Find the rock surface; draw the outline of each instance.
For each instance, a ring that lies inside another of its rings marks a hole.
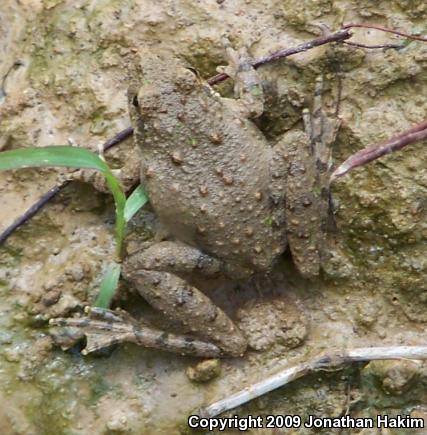
[[[297,347],[270,345],[264,322],[269,302],[250,312],[250,326],[256,333],[254,349],[242,359],[226,360],[215,383],[193,384],[186,376],[186,367],[196,361],[124,345],[106,357],[82,357],[73,348],[68,354],[53,346],[45,334],[46,317],[77,311],[95,299],[101,276],[113,247],[113,200],[82,184],[74,183],[0,248],[1,331],[8,331],[0,347],[1,433],[30,434],[88,433],[175,434],[185,430],[186,416],[195,409],[226,396],[290,364],[301,362],[331,347],[424,344],[427,315],[427,157],[424,143],[417,143],[339,179],[333,188],[337,230],[331,259],[323,278],[309,283],[299,278],[288,257],[280,264],[273,284],[264,280],[244,288],[224,283],[209,294],[233,314],[260,299],[292,298],[304,314],[304,334],[297,314],[284,322],[285,327],[299,326]],[[0,150],[58,144],[74,144],[96,150],[99,144],[129,125],[126,96],[127,78],[137,52],[157,51],[186,58],[206,79],[215,74],[216,66],[225,64],[221,38],[226,33],[234,45],[248,44],[254,58],[319,36],[322,24],[336,30],[344,22],[373,23],[415,33],[425,32],[427,6],[420,1],[291,0],[157,1],[75,0],[23,0],[0,3],[0,77],[4,78],[0,96]],[[268,98],[260,126],[272,140],[291,128],[300,127],[302,107],[309,106],[316,76],[322,73],[326,80],[326,101],[331,112],[335,109],[340,75],[342,84],[340,111],[343,124],[332,156],[337,164],[357,150],[383,140],[425,119],[427,111],[427,44],[412,41],[399,51],[363,50],[345,46],[318,48],[260,68]],[[427,414],[427,400],[422,388],[407,388],[416,377],[425,383],[425,372],[413,375],[410,367],[384,367],[360,380],[358,367],[309,377],[251,403],[240,414],[306,414],[310,410],[324,417],[350,414],[368,416],[386,412]],[[0,230],[4,229],[57,180],[59,172],[53,169],[0,172]],[[148,238],[156,224],[148,208],[131,225],[129,239]],[[356,30],[355,41],[366,44],[380,44],[397,39],[375,30]],[[123,307],[135,308],[135,313],[158,321],[158,316],[129,292],[123,292]],[[130,139],[107,154],[113,166],[120,167],[132,146]],[[218,87],[220,93],[231,94],[227,83]]]

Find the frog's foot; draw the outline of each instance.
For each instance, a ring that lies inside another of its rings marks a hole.
[[[197,249],[186,245],[172,242],[163,242],[154,245],[144,251],[129,257],[125,262],[122,270],[123,276],[131,282],[151,305],[169,318],[179,322],[189,328],[191,332],[214,344],[214,346],[221,349],[223,356],[241,356],[247,348],[246,340],[230,318],[203,293],[180,277],[176,273],[191,273],[196,271],[207,276],[214,276],[223,269],[222,262],[203,253]],[[211,354],[203,356],[212,356],[212,351]]]
[[[172,334],[140,324],[126,312],[121,310],[113,311],[105,309],[87,307],[86,310],[87,317],[79,318],[59,318],[51,319],[49,323],[52,326],[71,328],[78,328],[86,337],[86,346],[81,353],[85,355],[124,342],[131,342],[146,347],[154,348],[187,355],[209,357],[219,357],[222,353],[219,347],[211,343],[198,340],[188,336]]]
[[[313,108],[311,112],[307,109],[303,109],[303,119],[305,131],[310,139],[312,160],[317,168],[317,174],[319,178],[318,184],[325,188],[329,188],[329,177],[331,170],[332,163],[331,158],[331,146],[334,142],[340,125],[340,120],[336,117],[328,117],[323,110],[323,77],[319,75],[316,79],[313,103]]]
[[[134,146],[128,154],[123,166],[119,169],[112,169],[112,172],[118,180],[123,190],[126,192],[130,191],[135,185],[137,185],[140,179],[140,157],[139,152]],[[90,184],[97,190],[104,193],[111,193],[111,189],[108,185],[104,176],[101,172],[93,169],[81,169],[70,172],[66,177],[69,181],[79,181]],[[101,149],[99,154],[102,156]]]
[[[328,117],[325,113],[323,109],[322,95],[323,91],[323,77],[319,76],[316,80],[313,104],[313,109],[311,115],[306,108],[303,112],[303,119],[306,132],[310,139],[313,170],[316,176],[315,185],[315,192],[317,193],[319,213],[321,220],[321,233],[325,234],[330,226],[331,210],[330,191],[329,187],[330,183],[330,176],[332,172],[332,157],[331,146],[335,141],[341,122],[336,116]]]
[[[228,65],[224,67],[219,67],[218,71],[223,72],[229,76],[234,82],[234,93],[238,102],[240,111],[246,118],[257,118],[263,113],[264,105],[264,100],[263,91],[260,78],[253,65],[253,58],[249,55],[247,47],[243,47],[237,51],[232,48],[228,39],[223,38],[222,42],[225,48]]]
[[[85,183],[91,184],[97,191],[104,193],[110,193],[110,190],[105,178],[99,171],[91,169],[79,169],[68,174],[67,179],[71,181],[79,181]],[[112,170],[113,174],[119,179],[121,175],[121,170]]]
[[[326,235],[330,226],[331,218],[329,184],[331,168],[331,153],[330,146],[334,141],[339,125],[339,120],[326,117],[322,109],[322,78],[317,78],[312,113],[305,109],[303,115],[306,134],[296,134],[286,152],[286,158],[289,165],[286,190],[286,216],[289,246],[295,263],[301,274],[307,277],[318,276],[326,247]]]

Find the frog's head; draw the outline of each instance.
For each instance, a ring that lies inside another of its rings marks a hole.
[[[182,99],[194,92],[199,92],[202,81],[196,70],[182,61],[174,58],[167,58],[157,56],[148,58],[142,60],[142,72],[132,83],[129,90],[129,101],[131,111],[136,110],[142,118],[154,116],[157,113],[167,110],[167,108],[179,103]]]

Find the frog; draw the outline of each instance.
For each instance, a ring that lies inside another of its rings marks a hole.
[[[93,352],[124,341],[181,354],[207,358],[228,357],[241,357],[247,349],[247,340],[233,320],[203,292],[185,278],[194,273],[206,277],[226,276],[231,279],[248,279],[252,276],[270,274],[281,255],[289,247],[295,266],[306,279],[318,276],[323,262],[327,223],[330,216],[329,178],[331,167],[331,145],[334,141],[339,124],[338,120],[325,114],[322,107],[322,77],[316,79],[312,112],[304,109],[302,114],[304,129],[290,130],[272,145],[254,121],[264,112],[264,94],[261,79],[246,48],[236,50],[226,43],[225,51],[228,65],[221,70],[234,82],[234,99],[220,96],[186,61],[156,54],[141,61],[142,74],[136,74],[131,80],[128,92],[128,106],[134,133],[134,140],[140,154],[140,179],[163,231],[163,236],[127,257],[122,266],[122,275],[154,309],[189,329],[190,333],[171,333],[140,323],[123,310],[87,309],[87,317],[50,319],[52,325],[80,327],[88,339],[83,353]]]

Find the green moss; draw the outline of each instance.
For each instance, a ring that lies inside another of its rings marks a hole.
[[[110,383],[107,382],[103,376],[97,375],[93,377],[93,378],[90,384],[90,393],[87,402],[88,405],[91,406],[95,405],[101,397],[107,394],[112,391],[112,387]]]

